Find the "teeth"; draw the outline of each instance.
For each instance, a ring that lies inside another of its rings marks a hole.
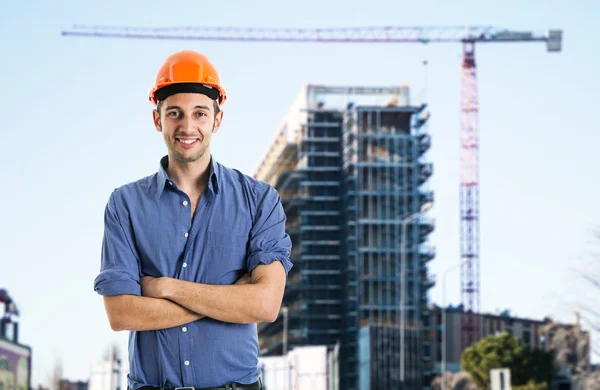
[[[181,142],[185,144],[191,144],[197,140],[193,139],[189,140],[184,139],[180,139],[180,143]]]

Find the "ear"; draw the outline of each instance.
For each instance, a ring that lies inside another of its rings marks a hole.
[[[215,133],[217,133],[220,127],[222,120],[224,112],[222,110],[216,115],[215,120],[215,121],[212,132]]]
[[[153,119],[154,124],[157,131],[160,132],[162,131],[161,121],[160,116],[157,110],[156,109],[152,111]]]

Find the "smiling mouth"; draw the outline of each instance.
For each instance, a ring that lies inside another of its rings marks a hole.
[[[196,144],[196,143],[200,141],[196,138],[190,139],[180,138],[176,138],[176,142],[182,146],[185,147],[190,147]]]

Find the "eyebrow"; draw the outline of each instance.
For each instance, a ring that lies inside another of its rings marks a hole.
[[[198,105],[193,108],[195,109],[202,109],[210,111],[210,106]],[[182,108],[179,106],[169,106],[167,107],[166,107],[165,111],[168,110],[173,109],[177,109],[181,110]]]

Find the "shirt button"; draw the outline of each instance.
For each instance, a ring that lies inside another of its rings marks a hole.
[[[183,363],[187,366],[189,366],[190,362],[187,360]]]
[[[183,204],[185,206],[189,205],[188,204],[188,202],[187,201],[183,201],[182,205]]]
[[[183,263],[182,265],[184,269],[185,268],[187,267],[187,263]]]
[[[189,233],[186,232],[184,235],[186,238],[189,236]]]
[[[185,327],[183,327],[182,330],[183,332],[187,332],[187,328]]]

